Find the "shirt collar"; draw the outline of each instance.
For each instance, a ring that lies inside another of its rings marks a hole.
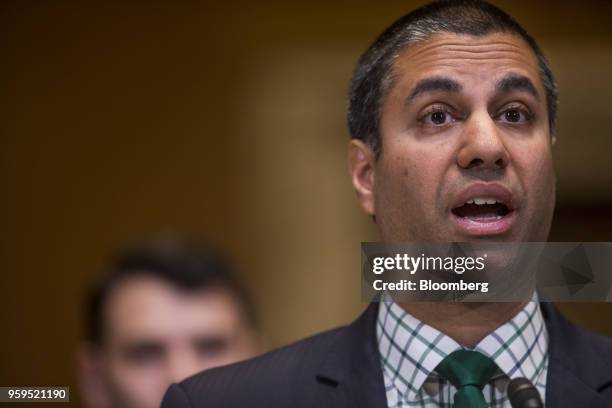
[[[409,401],[417,399],[418,392],[440,362],[453,351],[464,348],[450,337],[427,325],[405,311],[398,304],[384,297],[380,305],[377,320],[376,331],[379,351],[383,370],[397,390]],[[519,377],[528,378],[534,385],[543,373],[548,351],[548,335],[536,294],[533,298],[518,314],[481,340],[473,349],[493,359],[504,374],[511,379]]]

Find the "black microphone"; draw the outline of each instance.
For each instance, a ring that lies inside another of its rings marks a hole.
[[[543,408],[543,404],[538,391],[530,381],[525,378],[515,378],[508,383],[507,392],[512,408]]]

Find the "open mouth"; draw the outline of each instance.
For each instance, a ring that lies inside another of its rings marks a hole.
[[[452,213],[456,216],[465,219],[480,222],[491,222],[500,220],[512,212],[512,209],[506,204],[494,198],[478,197],[467,201],[461,205],[452,209]]]
[[[517,215],[516,199],[508,188],[498,183],[474,183],[458,194],[451,209],[451,219],[460,234],[470,236],[487,236],[503,234],[510,231],[517,220]]]

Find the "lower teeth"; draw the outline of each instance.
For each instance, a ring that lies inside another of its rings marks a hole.
[[[478,221],[485,221],[498,220],[502,219],[502,216],[498,215],[496,216],[489,216],[471,217],[465,217]]]

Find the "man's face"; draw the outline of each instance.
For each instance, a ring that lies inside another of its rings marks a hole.
[[[103,348],[97,351],[94,357],[102,395],[84,395],[90,406],[158,408],[164,393],[169,385],[207,368],[227,364],[253,356],[255,352],[255,342],[252,334],[246,325],[234,298],[222,289],[213,289],[185,293],[178,290],[161,280],[149,277],[134,277],[120,283],[109,298],[105,310],[105,338]]]
[[[381,123],[382,153],[376,160],[369,154],[356,154],[365,147],[356,141],[352,142],[351,162],[364,158],[371,162],[371,173],[354,175],[359,166],[352,164],[354,181],[364,208],[374,216],[384,241],[465,241],[481,239],[507,241],[546,241],[555,202],[555,178],[551,154],[552,140],[548,122],[545,90],[540,79],[537,58],[522,40],[512,35],[498,33],[480,37],[451,34],[439,34],[420,44],[411,46],[402,51],[395,63],[393,84],[382,106]]]

